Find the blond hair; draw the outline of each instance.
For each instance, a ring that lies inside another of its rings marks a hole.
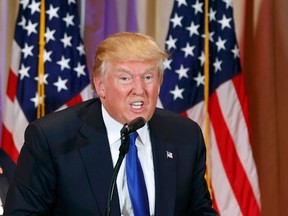
[[[145,62],[150,61],[157,61],[159,70],[159,77],[160,83],[162,83],[164,70],[163,66],[163,62],[168,56],[168,54],[161,50],[156,43],[151,37],[139,33],[127,32],[121,32],[110,36],[98,45],[95,56],[92,74],[92,83],[94,77],[100,76],[104,75],[105,71],[105,64],[109,61],[116,61],[121,60]]]

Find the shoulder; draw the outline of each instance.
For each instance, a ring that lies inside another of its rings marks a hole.
[[[89,114],[89,110],[96,109],[97,109],[98,106],[100,111],[101,102],[97,99],[91,99],[86,101],[85,101],[70,107],[66,108],[62,110],[51,113],[39,119],[35,120],[32,124],[39,124],[43,125],[48,124],[51,122],[55,123],[56,122],[61,122],[62,125],[66,122],[68,123],[75,120],[77,118],[81,118]]]
[[[177,113],[164,109],[160,108],[156,108],[155,112],[152,118],[152,120],[156,122],[160,122],[164,125],[165,124],[176,126],[180,126],[183,127],[187,126],[192,127],[199,127],[197,123],[191,119],[187,117],[181,115]]]
[[[95,113],[101,113],[101,104],[99,99],[91,99],[70,107],[47,115],[30,123],[25,131],[35,131],[35,130],[51,134],[58,134],[64,131],[67,133],[70,132],[72,133],[78,130],[81,126],[83,122],[89,121],[94,114]]]
[[[196,122],[189,118],[173,112],[164,109],[158,108],[156,108],[155,112],[149,123],[151,129],[157,133],[162,134],[171,138],[173,136],[178,136],[180,135],[184,137],[189,137],[194,136],[192,137],[198,136],[196,137],[202,136],[202,131],[200,127]]]

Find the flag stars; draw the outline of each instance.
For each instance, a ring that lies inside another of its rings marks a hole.
[[[186,28],[189,32],[189,36],[191,37],[194,35],[192,34],[199,35],[198,28],[200,27],[199,23],[198,25],[195,25],[193,21],[192,21],[189,27],[186,27]]]
[[[170,92],[173,96],[173,98],[174,102],[177,98],[184,99],[183,95],[182,94],[184,90],[184,88],[180,89],[179,89],[178,85],[176,85],[174,90],[171,90]]]
[[[167,49],[169,50],[173,48],[176,49],[176,46],[177,38],[173,38],[170,34],[169,37],[167,41],[164,43],[167,45]]]
[[[196,82],[197,87],[199,87],[201,84],[204,85],[204,77],[205,79],[204,75],[201,75],[201,71],[200,73],[199,71],[197,77],[193,78]]]
[[[23,16],[22,15],[21,20],[22,21],[18,22],[19,27],[20,26],[22,26],[23,29],[25,29],[26,21],[25,17]]]
[[[178,4],[177,6],[178,8],[182,6],[180,5],[184,5],[187,6],[187,4],[186,0],[176,0]]]
[[[46,39],[46,43],[48,43],[50,40],[55,41],[54,32],[55,34],[56,30],[50,30],[49,26],[48,28],[47,26],[46,31],[44,35],[45,39]]]
[[[32,56],[33,57],[32,49],[35,47],[33,45],[29,46],[28,45],[26,42],[24,45],[24,48],[20,51],[24,54],[24,58],[25,60],[28,56]]]
[[[44,50],[43,59],[44,63],[47,61],[52,62],[52,60],[50,56],[51,56],[52,52],[53,51],[48,51]]]
[[[179,75],[179,80],[181,80],[183,78],[189,78],[187,73],[189,70],[189,68],[183,68],[185,67],[181,64],[180,68],[174,71]]]
[[[38,24],[37,22],[33,24],[29,19],[28,23],[27,27],[26,25],[24,29],[27,30],[28,34],[28,36],[30,36],[32,32],[33,33],[37,34],[37,32],[36,28]]]
[[[46,96],[41,96],[40,98],[38,94],[36,91],[35,97],[30,99],[30,102],[31,100],[34,104],[34,108],[37,108],[39,105],[44,103],[44,97]]]
[[[68,79],[61,80],[63,79],[59,76],[58,79],[58,81],[52,84],[57,87],[57,91],[58,93],[62,90],[68,90],[67,86],[66,85],[67,81],[68,83]]]
[[[193,50],[195,49],[195,46],[190,46],[190,45],[187,41],[186,46],[186,47],[180,49],[185,52],[185,57],[190,56],[188,55],[194,56]]]
[[[39,1],[40,2],[35,2],[35,0],[31,1],[33,2],[28,6],[30,8],[32,16],[35,12],[39,12],[40,14],[40,6],[41,2]]]
[[[191,6],[194,8],[194,11],[195,9],[194,14],[196,15],[199,13],[197,12],[202,13],[203,13],[202,7],[203,5],[203,3],[200,3],[199,0],[197,0],[195,4]]]
[[[25,66],[22,62],[20,70],[18,72],[20,75],[20,80],[23,80],[25,76],[26,77],[29,78],[30,76],[28,72],[29,72],[30,68],[30,66],[26,67]]]
[[[209,41],[214,42],[213,35],[216,33],[214,32],[209,32]],[[205,34],[204,35],[203,33],[202,38],[205,38]]]
[[[84,69],[85,69],[85,65],[81,65],[78,61],[77,67],[74,68],[74,70],[77,74],[78,79],[81,75],[83,76],[86,76]]]
[[[214,72],[217,73],[217,71],[221,71],[222,70],[221,67],[222,61],[219,61],[217,57],[216,58],[216,59],[214,63],[213,64],[214,68]]]
[[[81,56],[86,54],[85,53],[84,46],[81,42],[78,47],[77,45],[77,48],[76,48],[79,52],[80,57]]]
[[[81,40],[78,22],[80,18],[77,13],[77,0],[57,1],[46,1],[46,10],[42,11],[43,0],[19,0],[19,12],[17,22],[15,26],[16,34],[15,39],[20,47],[14,47],[20,56],[13,63],[17,63],[15,71],[18,78],[18,85],[23,86],[23,91],[15,92],[17,98],[21,94],[21,101],[18,101],[22,107],[24,103],[26,108],[23,111],[29,122],[36,118],[37,114],[34,107],[38,107],[56,97],[58,102],[47,106],[45,110],[48,113],[53,112],[73,98],[75,93],[80,93],[89,83],[89,76],[85,59],[85,50],[83,41]],[[45,42],[42,52],[39,52],[40,16],[40,12],[43,12],[46,22],[43,28],[42,36]],[[45,98],[37,89],[37,83],[45,87]],[[45,73],[38,74],[38,68],[41,61],[45,66]],[[36,89],[31,87],[35,85]]]
[[[216,42],[217,50],[218,52],[222,50],[220,49],[226,50],[225,45],[225,44],[227,41],[228,40],[223,40],[219,37],[218,36],[218,41]]]
[[[50,4],[49,8],[50,9],[46,11],[46,15],[47,13],[49,17],[49,20],[51,20],[54,18],[52,17],[59,18],[59,15],[57,13],[59,9],[59,7],[55,7],[55,9],[52,4]]]
[[[165,59],[163,63],[164,68],[167,69],[171,70],[171,65],[170,64],[172,63],[172,59]]]
[[[174,16],[174,17],[169,20],[173,23],[173,28],[178,27],[176,26],[182,27],[181,21],[183,18],[183,16],[181,16],[179,17],[176,12]]]
[[[20,3],[23,7],[23,9],[26,9],[29,3],[29,0],[20,0]]]
[[[227,8],[232,7],[232,0],[222,0],[226,5],[226,9],[229,9]]]
[[[76,0],[68,0],[68,3],[69,5],[73,3],[76,4]]]
[[[225,27],[230,28],[231,28],[230,24],[230,20],[231,22],[232,18],[227,18],[225,14],[221,17],[223,18],[217,22],[221,24],[221,30],[225,29]]]
[[[50,75],[47,73],[43,74],[45,75],[40,75],[34,78],[34,80],[39,81],[40,84],[43,84],[43,82],[46,86],[48,84],[47,79],[47,77]]]
[[[69,64],[70,60],[70,58],[65,59],[65,57],[63,56],[61,56],[61,60],[56,62],[58,63],[57,64],[61,66],[61,70],[62,72],[65,68],[69,70],[70,68]]]
[[[69,25],[73,26],[74,24],[73,20],[74,16],[75,15],[69,15],[67,12],[66,17],[63,18],[63,20],[66,24],[66,27],[69,27]]]
[[[61,41],[63,44],[64,48],[66,48],[68,46],[72,47],[72,42],[71,44],[72,36],[68,36],[67,33],[65,33],[63,39],[62,37]]]
[[[202,51],[200,56],[198,58],[200,61],[201,66],[203,66],[205,62],[205,55],[204,51]]]
[[[240,51],[237,45],[235,44],[234,48],[230,51],[233,53],[234,57],[234,59],[239,58],[240,58]]]
[[[213,10],[213,8],[210,8],[209,15],[208,14],[209,18],[210,23],[212,21],[216,21],[216,10]]]

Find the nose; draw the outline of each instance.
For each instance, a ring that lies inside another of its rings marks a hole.
[[[137,95],[141,95],[143,94],[145,90],[145,86],[144,81],[141,77],[136,77],[133,79],[133,83],[132,90],[133,94]]]

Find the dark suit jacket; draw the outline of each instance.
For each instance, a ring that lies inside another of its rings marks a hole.
[[[106,131],[101,112],[101,102],[97,99],[93,99],[59,112],[51,114],[30,124],[25,133],[25,142],[21,152],[13,183],[8,193],[4,215],[67,215],[71,216],[88,215],[105,215],[108,193],[113,167]],[[156,199],[155,208],[155,215],[162,216],[183,215],[217,215],[211,207],[211,202],[205,181],[203,177],[205,172],[205,147],[201,131],[198,125],[187,118],[157,108],[149,123],[154,163]],[[120,210],[117,191],[113,199],[111,215],[120,215]],[[173,153],[173,158],[167,156],[167,151]]]

